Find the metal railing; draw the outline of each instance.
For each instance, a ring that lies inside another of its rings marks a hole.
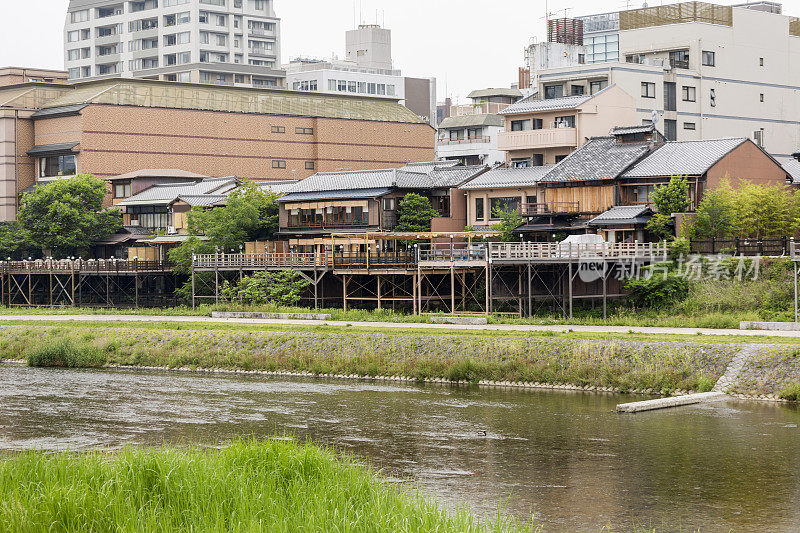
[[[463,138],[459,138],[453,139],[445,137],[439,139],[439,145],[457,145],[462,144],[485,143],[491,143],[491,136],[481,136],[479,137]]]
[[[211,254],[194,254],[193,259],[193,268],[204,270],[236,269],[253,270],[271,268],[327,268],[330,263],[328,252],[320,253],[290,253],[244,253],[240,254],[236,253],[230,254],[221,253]]]
[[[520,205],[520,214],[524,216],[539,215],[566,214],[574,214],[580,212],[580,202],[551,202],[549,203],[524,203]]]

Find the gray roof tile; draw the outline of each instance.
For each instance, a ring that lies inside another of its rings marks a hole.
[[[591,226],[603,225],[626,224],[642,223],[647,222],[653,212],[649,206],[641,205],[635,205],[631,206],[620,206],[614,207],[607,211],[590,220],[587,224]]]
[[[465,190],[499,188],[506,188],[527,187],[532,186],[539,182],[543,176],[553,168],[553,165],[535,167],[494,169],[487,172],[466,183],[459,188]]]
[[[544,183],[559,182],[573,182],[615,179],[632,165],[637,162],[650,151],[649,143],[618,143],[614,137],[599,137],[592,139],[557,164],[540,181]]]
[[[650,155],[623,174],[623,177],[637,177],[687,175],[702,175],[733,150],[746,142],[747,138],[727,138],[695,141],[682,141],[668,142],[660,146]]]
[[[143,205],[167,205],[182,196],[192,196],[213,194],[217,195],[226,194],[238,186],[238,179],[230,177],[223,178],[209,178],[196,182],[173,184],[157,184],[145,190],[122,201],[118,205],[122,206]]]
[[[511,105],[498,113],[500,115],[509,115],[547,111],[552,111],[565,109],[574,109],[581,105],[593,97],[592,95],[567,97],[548,99],[537,99],[534,95]]]
[[[360,198],[374,198],[382,196],[390,192],[395,189],[389,187],[381,188],[349,189],[294,192],[288,193],[279,199],[280,202],[297,202],[321,200]]]
[[[785,171],[789,174],[792,179],[792,183],[800,183],[800,161],[795,159],[791,159],[784,162],[782,165]]]
[[[475,115],[469,115],[453,116],[445,118],[439,125],[439,129],[449,129],[470,127],[483,126],[491,126],[500,127],[504,126],[504,119],[496,114],[479,114]]]

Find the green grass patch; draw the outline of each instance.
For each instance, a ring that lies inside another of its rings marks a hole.
[[[800,383],[793,383],[782,390],[780,394],[780,398],[792,402],[796,402],[800,401]]]
[[[236,532],[272,531],[437,532],[532,531],[533,527],[509,518],[482,523],[464,509],[448,513],[439,504],[412,492],[382,482],[368,469],[311,444],[299,445],[281,440],[238,442],[217,450],[163,448],[159,449],[128,449],[110,454],[95,451],[82,454],[28,452],[0,459],[0,521],[5,532],[60,531],[172,532],[177,531]]]
[[[80,341],[76,342],[69,338],[51,339],[44,339],[40,342],[35,344],[28,350],[27,357],[28,365],[32,367],[97,368],[106,364],[106,357],[102,350],[90,343],[94,340],[95,336],[87,333],[82,336]]]

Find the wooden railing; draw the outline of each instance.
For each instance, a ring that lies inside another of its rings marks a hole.
[[[488,258],[494,261],[531,261],[542,260],[585,259],[598,258],[621,259],[656,258],[666,260],[668,256],[668,246],[666,242],[656,243],[633,243],[600,243],[594,244],[572,243],[489,243]]]
[[[193,265],[195,269],[206,270],[224,270],[233,269],[254,270],[273,268],[328,268],[330,262],[329,253],[267,253],[257,254],[253,253],[233,254],[218,253],[214,254],[197,254],[193,256]]]
[[[341,269],[365,269],[398,268],[412,268],[416,263],[412,252],[403,251],[395,253],[389,252],[383,254],[369,253],[341,253],[333,254],[332,259],[334,268]]]
[[[417,258],[420,263],[429,262],[465,262],[486,261],[486,246],[482,244],[454,243],[436,243],[432,244],[424,243],[417,246]]]
[[[0,271],[7,273],[11,272],[50,273],[124,273],[147,272],[167,272],[172,270],[173,265],[166,261],[106,259],[58,259],[40,259],[36,260],[14,261],[0,261]]]
[[[792,248],[795,241],[790,237],[782,237],[780,238],[750,239],[743,238],[723,239],[695,239],[691,241],[690,250],[691,254],[721,254],[739,256],[782,256],[793,255]]]
[[[548,215],[565,214],[576,214],[580,212],[580,202],[551,202],[549,203],[524,203],[520,205],[520,214],[524,216]]]

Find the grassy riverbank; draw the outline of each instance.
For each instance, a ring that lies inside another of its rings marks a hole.
[[[476,382],[482,380],[575,385],[585,387],[612,387],[619,390],[648,390],[667,393],[677,390],[709,390],[739,349],[736,345],[670,342],[602,341],[522,336],[492,336],[360,333],[338,330],[313,331],[195,330],[98,327],[2,326],[0,330],[0,357],[27,358],[32,366],[48,360],[41,353],[73,354],[47,366],[99,366],[94,354],[102,353],[102,363],[124,366],[152,366],[178,368],[235,369],[254,371],[310,372],[317,375],[404,376],[420,380],[433,379]],[[89,360],[89,365],[74,363]]]
[[[436,503],[379,481],[370,471],[347,458],[337,458],[332,452],[309,445],[299,446],[289,442],[274,440],[263,442],[241,442],[216,450],[184,449],[129,449],[118,453],[54,454],[31,452],[0,457],[0,521],[3,531],[117,531],[122,532],[223,531],[230,532],[271,531],[434,531],[438,532],[529,531],[533,529],[511,520],[498,520],[486,526],[464,511],[449,513]]]

